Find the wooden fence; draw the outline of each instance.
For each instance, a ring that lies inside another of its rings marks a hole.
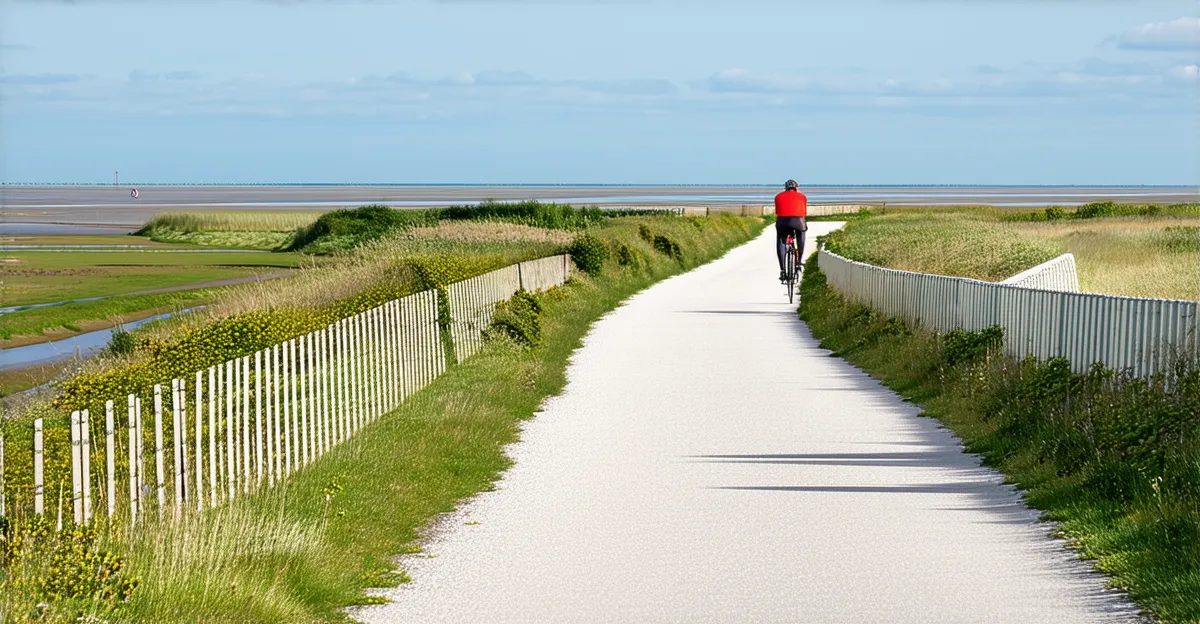
[[[263,487],[274,487],[396,407],[443,372],[447,366],[435,290],[405,296],[341,320],[326,327],[152,388],[152,392],[106,401],[103,415],[81,410],[70,413],[70,512],[75,523],[88,523],[99,513],[134,525],[146,513],[162,517],[215,507]],[[520,290],[539,291],[563,284],[570,275],[570,256],[560,255],[513,265],[447,287],[451,319],[450,336],[457,358],[464,359],[477,351],[496,304]],[[46,513],[46,422],[39,418],[32,420],[32,512],[39,515]],[[11,454],[0,429],[0,517],[6,514],[5,453]]]

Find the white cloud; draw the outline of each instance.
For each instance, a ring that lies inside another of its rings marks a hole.
[[[820,76],[725,69],[691,81],[641,77],[594,79],[548,79],[522,71],[478,71],[455,76],[369,75],[310,82],[293,82],[274,77],[247,75],[234,77],[198,76],[188,72],[131,72],[129,79],[112,81],[68,74],[1,75],[7,104],[33,110],[53,96],[60,111],[199,114],[243,114],[254,110],[287,115],[378,115],[416,119],[425,116],[482,116],[507,111],[563,111],[636,114],[707,111],[715,114],[777,106],[790,110],[869,110],[876,107],[900,108],[933,114],[981,114],[985,111],[1034,111],[1063,105],[1096,107],[1133,112],[1182,107],[1194,102],[1197,68],[1194,64],[1146,63],[1114,63],[1091,59],[1065,65],[1005,66],[981,73],[969,66],[955,76],[916,79],[903,74],[877,76],[840,72]]]
[[[1154,50],[1200,50],[1200,17],[1181,17],[1174,20],[1145,24],[1131,28],[1121,35],[1118,42],[1119,47],[1127,49]]]
[[[1200,82],[1200,66],[1193,64],[1173,67],[1168,73],[1169,77],[1175,80],[1194,83]]]

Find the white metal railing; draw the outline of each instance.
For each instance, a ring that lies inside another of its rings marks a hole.
[[[942,333],[953,329],[978,330],[997,324],[1005,330],[1004,351],[1019,358],[1031,355],[1043,360],[1061,356],[1069,358],[1074,371],[1082,372],[1097,361],[1115,370],[1128,370],[1143,378],[1165,369],[1176,355],[1197,355],[1197,302],[1139,298],[1040,289],[1016,285],[888,269],[853,261],[822,249],[817,260],[831,287],[851,300]]]
[[[1073,254],[1067,253],[1028,269],[998,283],[1037,289],[1070,292],[1080,292],[1075,260]]]
[[[214,507],[261,487],[273,487],[351,437],[376,418],[392,410],[443,372],[447,365],[439,326],[437,292],[430,290],[393,300],[309,333],[171,381],[153,386],[150,396],[129,395],[122,400],[105,402],[103,420],[103,462],[99,462],[100,442],[91,435],[99,427],[87,409],[70,413],[71,510],[75,523],[88,523],[98,511],[136,523],[141,515],[154,511],[159,517]],[[534,292],[563,284],[570,275],[570,256],[560,255],[514,265],[450,285],[447,290],[452,319],[451,336],[456,354],[462,360],[477,351],[496,304],[523,288]],[[33,421],[33,513],[45,513],[45,423],[39,417]],[[0,516],[5,513],[4,438],[0,429]]]

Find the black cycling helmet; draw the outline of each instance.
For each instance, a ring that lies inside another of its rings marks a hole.
[[[788,179],[785,184],[785,190],[798,190],[798,183],[793,179]]]

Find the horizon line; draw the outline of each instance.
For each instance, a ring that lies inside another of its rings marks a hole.
[[[511,187],[547,187],[576,188],[580,187],[645,188],[771,188],[783,186],[777,183],[585,183],[581,182],[563,183],[469,183],[447,182],[156,182],[132,181],[119,183],[103,182],[0,182],[0,187],[73,187],[120,187],[135,186],[210,187],[214,186],[235,187],[286,187],[293,186],[376,187],[458,187],[462,188]],[[805,183],[800,187],[847,188],[1179,188],[1196,189],[1200,194],[1200,184],[1090,184],[1084,183],[1038,184],[938,183],[867,183],[845,184]]]

